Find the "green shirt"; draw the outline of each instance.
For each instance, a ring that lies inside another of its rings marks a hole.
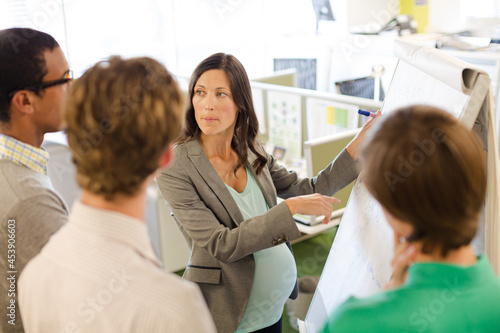
[[[467,267],[442,263],[417,263],[409,268],[407,282],[400,288],[381,293],[365,299],[359,299],[352,297],[340,306],[329,318],[322,332],[438,332],[500,332],[500,280],[494,273],[486,257],[481,255],[476,264]]]

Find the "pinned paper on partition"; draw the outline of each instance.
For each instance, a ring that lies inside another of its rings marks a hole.
[[[331,106],[327,106],[326,109],[326,123],[330,125],[334,125],[335,123],[335,108]]]
[[[301,99],[301,97],[294,94],[275,92],[269,91],[267,96],[268,102],[268,110],[269,140],[274,146],[286,149],[287,153],[287,159],[293,160],[301,158],[302,138]]]
[[[347,110],[343,108],[335,107],[327,105],[326,108],[326,123],[329,125],[336,125],[344,128],[348,128],[348,110]]]
[[[309,98],[306,103],[307,107],[306,117],[307,117],[308,140],[311,140],[320,137],[338,133],[348,130],[356,129],[358,126],[359,117],[357,113],[358,108],[355,106],[318,99]]]

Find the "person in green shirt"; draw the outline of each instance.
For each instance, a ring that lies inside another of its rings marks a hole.
[[[323,328],[324,332],[500,332],[500,281],[484,255],[476,256],[470,244],[477,231],[478,223],[485,197],[486,185],[485,157],[475,135],[457,120],[447,113],[433,107],[416,105],[400,109],[383,117],[368,135],[360,152],[364,170],[370,170],[360,176],[369,191],[381,205],[386,219],[394,231],[395,255],[392,263],[394,271],[390,281],[385,287],[386,291],[364,299],[351,297],[330,316]]]

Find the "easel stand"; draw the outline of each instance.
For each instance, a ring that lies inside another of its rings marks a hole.
[[[495,126],[495,108],[493,95],[491,86],[489,86],[487,97],[484,101],[478,118],[485,116],[487,129],[486,135],[487,139],[487,171],[487,187],[485,211],[485,252],[492,265],[495,272],[500,276],[500,206],[500,165],[498,141]],[[476,127],[474,132],[478,133]]]
[[[479,74],[474,82],[470,100],[461,119],[466,126],[471,128],[478,138],[485,152],[487,161],[487,188],[484,217],[484,227],[479,229],[482,233],[476,236],[480,240],[474,244],[476,252],[485,253],[491,263],[496,274],[500,276],[500,255],[499,251],[500,235],[500,211],[499,207],[500,201],[500,166],[498,150],[495,116],[495,109],[494,100],[489,77],[484,74]]]

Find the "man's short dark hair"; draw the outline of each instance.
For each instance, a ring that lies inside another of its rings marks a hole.
[[[11,120],[9,111],[11,100],[9,94],[17,90],[21,89],[41,83],[43,78],[47,73],[44,53],[47,49],[52,50],[60,45],[56,41],[50,34],[27,28],[12,28],[10,29],[0,30],[0,121],[7,123]]]

